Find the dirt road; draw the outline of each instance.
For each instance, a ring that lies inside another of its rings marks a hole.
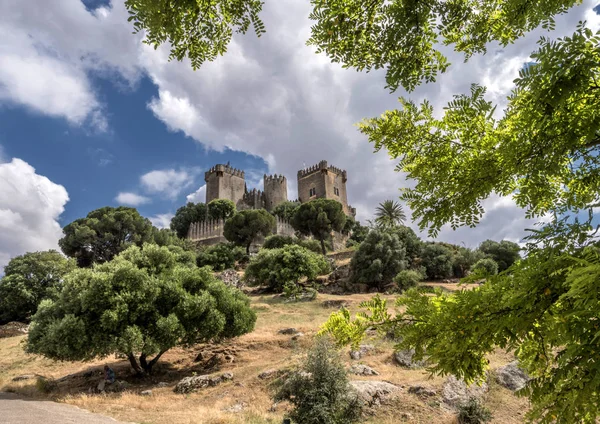
[[[109,417],[91,413],[85,410],[69,405],[57,403],[51,401],[37,400],[25,398],[11,393],[0,392],[0,424],[119,424],[119,422]]]

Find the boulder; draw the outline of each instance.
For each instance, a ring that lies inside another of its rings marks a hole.
[[[283,328],[285,329],[280,329],[278,332],[278,334],[287,335],[293,335],[298,333],[298,330],[295,328]]]
[[[517,391],[525,387],[530,378],[529,377],[524,370],[521,369],[518,365],[518,361],[514,361],[504,366],[500,367],[496,370],[496,376],[499,383],[503,386],[513,391]]]
[[[157,385],[158,388],[163,388],[168,386],[168,383],[166,382],[159,382]]]
[[[297,340],[301,338],[302,337],[304,337],[304,333],[299,332],[297,333],[296,334],[292,336],[291,340]]]
[[[433,389],[424,386],[416,385],[414,386],[409,387],[408,392],[408,393],[413,394],[420,397],[433,397],[437,395],[437,391]]]
[[[397,364],[403,367],[412,369],[416,369],[423,368],[426,364],[426,360],[413,361],[413,357],[415,352],[412,348],[411,350],[396,351],[393,356]]]
[[[362,358],[364,356],[369,352],[375,349],[374,345],[366,344],[364,345],[360,345],[358,349],[359,350],[350,351],[350,355],[351,359],[358,360]]]
[[[12,379],[13,382],[17,382],[22,381],[29,380],[37,378],[37,376],[32,374],[27,374],[29,375],[23,375],[17,376]]]
[[[363,376],[379,375],[379,372],[378,372],[370,367],[365,365],[359,364],[353,364],[350,369],[350,372],[356,375],[365,375]]]
[[[216,369],[220,368],[220,366],[226,362],[225,357],[226,356],[220,353],[215,353],[217,354],[212,355],[204,365],[203,368],[208,370],[211,369]]]
[[[228,286],[237,288],[241,288],[243,285],[238,273],[234,269],[229,269],[220,273],[217,277],[222,281]]]
[[[336,308],[338,309],[343,307],[347,307],[350,305],[348,301],[341,299],[337,300],[327,300],[323,301],[321,305],[325,308]]]
[[[151,396],[152,394],[152,390],[145,390],[139,393],[141,394],[139,395],[144,396]]]
[[[264,371],[258,375],[258,378],[264,380],[270,379],[275,377],[279,375],[280,371],[278,370],[273,369],[269,369],[269,370]]]
[[[484,382],[480,386],[476,383],[467,386],[465,382],[457,379],[454,375],[450,375],[445,381],[442,388],[442,401],[446,404],[452,407],[456,407],[461,404],[468,402],[470,398],[481,399],[488,390],[488,384]]]
[[[357,395],[364,403],[370,407],[374,406],[378,406],[395,396],[400,390],[399,386],[383,381],[351,381],[350,384],[351,388],[355,391]]]
[[[203,375],[199,376],[187,377],[178,382],[174,390],[175,393],[183,394],[192,392],[205,387],[214,386],[218,385],[225,381],[233,379],[233,374],[229,373],[225,373],[219,376]]]

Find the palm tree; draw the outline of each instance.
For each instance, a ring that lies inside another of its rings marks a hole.
[[[377,206],[375,215],[376,217],[375,221],[377,225],[385,228],[389,228],[394,227],[398,225],[403,225],[406,218],[405,213],[401,204],[395,201],[391,200],[386,200]]]

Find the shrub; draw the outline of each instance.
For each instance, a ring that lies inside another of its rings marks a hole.
[[[298,369],[293,372],[280,386],[275,395],[275,401],[288,400],[294,406],[289,415],[293,422],[300,424],[343,424],[356,422],[360,419],[361,411],[361,405],[356,395],[351,394],[347,374],[339,354],[328,340],[323,337],[319,337],[307,357]]]
[[[299,245],[304,248],[316,253],[320,253],[322,252],[320,242],[314,239],[302,239],[298,241],[298,245]],[[333,249],[332,245],[328,244],[326,244],[326,247],[331,249],[329,250],[333,250]],[[328,243],[327,240],[325,243]]]
[[[326,255],[326,240],[330,239],[332,231],[342,231],[346,221],[346,216],[340,203],[332,199],[315,199],[300,205],[294,213],[291,223],[295,230],[301,234],[307,236],[311,235],[321,243],[322,254]]]
[[[58,388],[58,384],[53,380],[47,379],[43,377],[38,377],[35,384],[36,388],[41,392],[45,394],[48,394],[52,392]]]
[[[385,286],[393,281],[393,279],[400,271],[406,267],[405,259],[405,249],[396,235],[391,231],[371,230],[365,240],[359,247],[353,257],[350,265],[352,274],[352,278],[354,282],[367,284],[380,290]]]
[[[289,245],[279,249],[262,249],[256,256],[252,258],[245,272],[245,278],[248,283],[255,286],[264,285],[277,292],[281,292],[286,283],[298,283],[300,279],[305,278],[309,281],[314,280],[317,276],[330,272],[329,264],[323,256],[297,245]]]
[[[313,239],[300,239],[296,237],[289,236],[283,235],[273,235],[266,238],[264,243],[262,247],[265,249],[274,249],[281,248],[288,245],[297,245],[305,248],[309,250],[317,253],[321,253],[321,247],[318,241]]]
[[[486,408],[475,398],[470,398],[468,402],[464,404],[458,405],[458,424],[482,424],[490,421],[492,417],[491,412]]]
[[[451,249],[441,244],[435,243],[429,243],[424,246],[422,254],[422,264],[426,269],[427,277],[431,279],[436,279],[449,278],[453,276],[453,253]]]
[[[233,201],[226,199],[215,199],[210,202],[206,205],[208,218],[213,220],[217,220],[221,219],[226,220],[230,218],[234,215],[236,211],[236,207]]]
[[[478,250],[473,250],[468,248],[462,247],[457,247],[457,249],[454,253],[452,268],[453,266],[453,273],[454,277],[458,278],[462,278],[466,276],[468,272],[471,268],[478,260],[483,259],[485,255]]]
[[[516,243],[505,240],[498,242],[487,240],[482,242],[478,249],[487,256],[494,260],[498,265],[498,271],[501,272],[508,268],[520,258],[520,246]]]
[[[263,209],[257,209],[255,210],[244,210],[237,213],[226,221],[224,227],[224,235],[226,239],[236,245],[245,247],[247,255],[249,253],[250,246],[259,235],[266,236],[270,235],[276,225],[276,221],[273,215]]]
[[[346,243],[346,248],[356,248],[361,244],[355,240],[351,239],[348,239]]]
[[[236,258],[240,256],[240,249],[244,254],[243,250],[238,247],[233,246],[227,243],[221,243],[205,248],[198,252],[196,263],[198,267],[209,266],[215,271],[220,271],[235,267]]]
[[[404,291],[412,287],[415,287],[420,280],[421,282],[422,276],[418,271],[412,270],[403,270],[398,273],[394,279],[399,291]]]
[[[472,272],[488,276],[491,275],[496,275],[498,272],[498,265],[493,259],[489,258],[481,259],[474,264],[472,268]]]
[[[318,291],[314,288],[310,287],[304,288],[297,284],[293,283],[286,283],[283,288],[283,297],[292,302],[303,300],[306,301],[311,301],[317,299]]]
[[[235,337],[253,330],[256,319],[255,312],[251,309],[249,299],[239,290],[228,287],[214,277],[208,268],[197,268],[191,259],[185,264],[178,255],[167,248],[145,243],[142,249],[134,245],[117,256],[110,262],[85,269],[78,269],[66,275],[63,287],[57,301],[43,300],[33,318],[25,350],[58,360],[82,361],[117,353],[125,355],[137,374],[151,373],[153,366],[166,351],[175,346],[186,346],[205,341]]]
[[[411,228],[406,226],[401,225],[393,228],[394,233],[398,236],[398,238],[404,246],[406,250],[406,259],[408,267],[415,267],[417,259],[421,257],[423,248],[423,243],[421,240]]]

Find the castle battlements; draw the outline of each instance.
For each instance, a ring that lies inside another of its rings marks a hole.
[[[323,170],[327,170],[343,177],[346,178],[346,171],[332,165],[328,165],[327,161],[323,160],[317,164],[307,168],[298,171],[298,178],[302,178]]]
[[[228,164],[219,164],[215,165],[211,168],[205,174],[205,179],[207,179],[211,174],[216,173],[223,173],[242,178],[245,178],[245,171],[241,170],[231,167],[228,162]]]
[[[276,174],[272,175],[268,175],[264,174],[264,182],[267,183],[272,182],[276,182],[281,184],[287,181],[286,177],[282,175],[279,175],[279,176]]]

